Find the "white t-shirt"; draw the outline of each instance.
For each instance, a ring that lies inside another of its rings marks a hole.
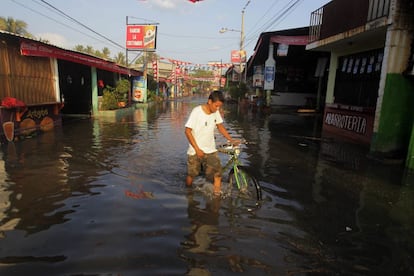
[[[203,110],[201,105],[194,108],[191,113],[185,125],[185,127],[192,129],[192,133],[199,148],[205,153],[212,153],[217,151],[216,149],[214,133],[217,125],[223,123],[223,120],[221,116],[219,111],[217,111],[208,115]],[[192,155],[196,153],[193,147],[189,143],[187,154]]]

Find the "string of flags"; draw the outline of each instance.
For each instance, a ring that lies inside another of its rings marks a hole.
[[[234,65],[231,63],[225,63],[217,62],[205,64],[195,64],[191,62],[188,62],[169,58],[165,58],[161,57],[158,59],[162,60],[166,60],[171,63],[175,65],[188,70],[195,70],[199,69],[206,70],[214,70],[218,68],[228,68]]]
[[[228,68],[234,65],[232,63],[212,62],[205,64],[196,64],[189,62],[168,58],[160,57],[152,61],[152,66],[154,79],[158,81],[159,73],[159,60],[165,60],[174,65],[175,70],[171,70],[171,74],[167,77],[167,81],[174,83],[176,83],[178,77],[186,80],[205,81],[209,82],[214,81],[220,77],[220,73],[217,72],[217,69]],[[193,77],[187,73],[190,71],[199,70],[199,69],[209,71],[214,71],[214,77],[209,78],[207,77],[199,78],[201,77]]]
[[[168,81],[173,83],[174,85],[177,81],[177,78],[181,78],[185,80],[205,81],[214,81],[217,77],[218,76],[210,77],[212,78],[204,77],[193,77],[187,73],[189,72],[185,70],[184,71],[182,67],[178,66],[174,69],[176,70],[172,70],[170,74],[167,78]],[[154,76],[157,75],[158,77],[158,71],[156,74],[154,70]]]

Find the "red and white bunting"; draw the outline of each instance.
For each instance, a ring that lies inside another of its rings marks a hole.
[[[234,64],[230,63],[224,63],[218,62],[205,64],[201,64],[197,63],[197,64],[190,62],[183,61],[169,58],[160,57],[160,60],[169,60],[167,61],[178,66],[185,67],[188,69],[194,69],[211,70],[215,70],[215,68],[228,68],[232,66]]]
[[[159,74],[158,65],[158,60],[155,59],[154,61],[153,59],[152,63],[153,73],[154,79],[158,81],[158,72]]]

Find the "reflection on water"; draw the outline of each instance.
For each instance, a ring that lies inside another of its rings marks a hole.
[[[260,205],[235,197],[213,198],[201,189],[184,187],[187,142],[183,128],[190,111],[195,105],[205,102],[205,98],[193,98],[156,104],[98,118],[66,121],[62,128],[31,139],[3,145],[0,154],[0,274],[5,275],[206,275],[228,274],[240,272],[275,275],[335,274],[340,275],[408,275],[413,273],[414,235],[414,176],[403,171],[398,164],[385,165],[366,158],[367,150],[320,137],[320,119],[318,115],[305,116],[286,110],[271,114],[253,113],[228,104],[224,110],[225,121],[232,135],[249,141],[241,156],[242,161],[253,170],[264,189],[264,198]],[[202,180],[206,188],[211,187]]]

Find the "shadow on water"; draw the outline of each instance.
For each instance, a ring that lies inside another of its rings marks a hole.
[[[225,122],[234,137],[244,138],[251,142],[243,149],[241,160],[252,170],[264,189],[264,200],[258,205],[236,197],[216,198],[208,196],[204,190],[184,188],[187,143],[184,133],[184,124],[192,108],[206,99],[192,98],[139,107],[119,115],[66,122],[62,128],[31,139],[2,145],[0,177],[0,275],[223,275],[238,273],[280,275],[408,275],[413,273],[414,235],[414,175],[403,171],[399,164],[383,164],[367,159],[367,149],[321,137],[320,115],[302,115],[286,110],[266,114],[256,113],[230,105],[224,107]]]
[[[257,168],[257,174],[268,194],[279,196],[285,200],[275,199],[279,208],[287,208],[307,234],[312,238],[306,241],[310,247],[308,252],[321,272],[332,274],[361,275],[408,275],[414,271],[413,261],[414,245],[414,219],[413,215],[414,201],[413,174],[404,171],[400,163],[390,164],[383,164],[367,158],[368,152],[366,148],[355,145],[343,143],[320,136],[320,119],[318,115],[304,116],[283,110],[268,116],[239,112],[238,116],[246,115],[242,120],[245,124],[238,124],[239,130],[245,138],[257,141],[257,145],[248,150],[250,163]],[[305,252],[303,244],[294,243]]]

